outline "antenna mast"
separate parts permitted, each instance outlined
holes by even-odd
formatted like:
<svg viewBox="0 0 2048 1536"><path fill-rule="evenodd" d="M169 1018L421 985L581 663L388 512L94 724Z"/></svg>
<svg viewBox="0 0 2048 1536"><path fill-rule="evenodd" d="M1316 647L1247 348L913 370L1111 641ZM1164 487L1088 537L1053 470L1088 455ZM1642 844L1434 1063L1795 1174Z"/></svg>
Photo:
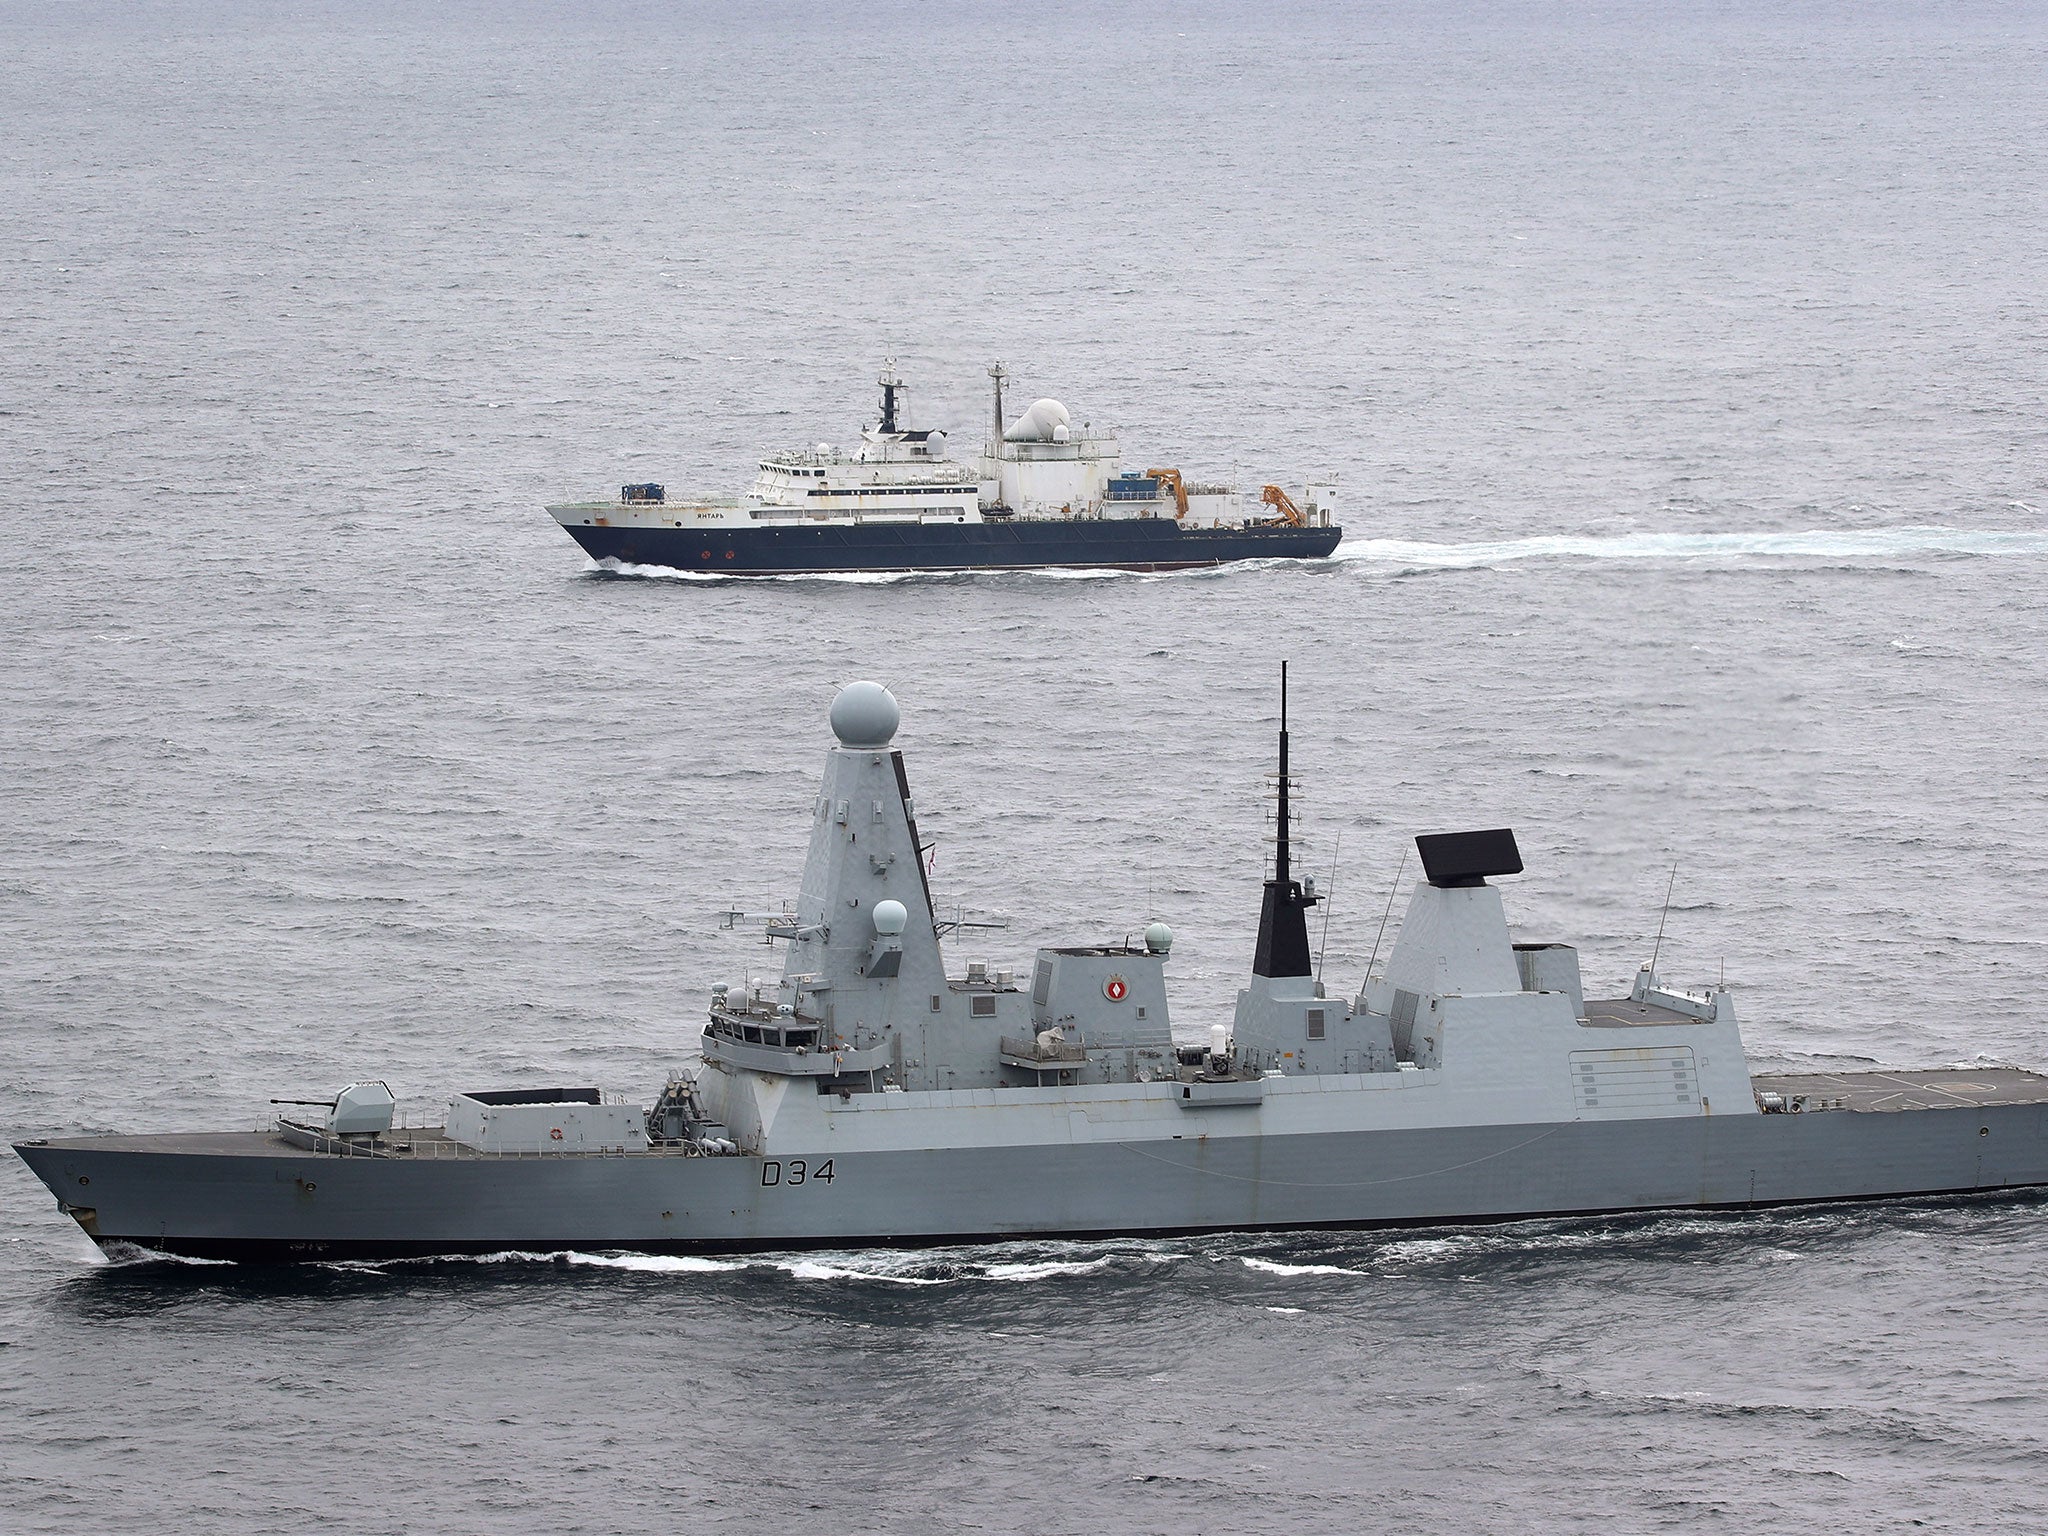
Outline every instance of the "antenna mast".
<svg viewBox="0 0 2048 1536"><path fill-rule="evenodd" d="M1650 969L1652 980L1657 976L1656 968L1670 908L1672 892L1675 887L1677 864L1675 860L1671 872L1655 944Z"/></svg>
<svg viewBox="0 0 2048 1536"><path fill-rule="evenodd" d="M1277 838L1274 880L1284 883L1290 879L1289 835L1290 827L1289 788L1289 734L1287 720L1287 662L1283 659L1281 666L1280 720L1278 758Z"/></svg>
<svg viewBox="0 0 2048 1536"><path fill-rule="evenodd" d="M878 430L884 434L893 434L907 427L907 421L902 419L900 410L904 385L895 370L895 360L892 355L885 362L883 373L878 382L882 391L882 415Z"/></svg>
<svg viewBox="0 0 2048 1536"><path fill-rule="evenodd" d="M1273 874L1266 882L1252 972L1261 977L1309 977L1314 973L1306 925L1306 911L1322 898L1306 892L1292 876L1289 841L1291 824L1289 741L1286 686L1287 663L1282 662L1276 845Z"/></svg>
<svg viewBox="0 0 2048 1536"><path fill-rule="evenodd" d="M1372 972L1390 915L1392 906L1398 893L1400 879L1405 870L1407 848L1404 846L1394 879L1389 894L1365 976L1367 983L1372 979Z"/></svg>
<svg viewBox="0 0 2048 1536"><path fill-rule="evenodd" d="M1341 829L1335 839L1329 890L1324 897L1325 911L1317 950L1316 969L1316 980L1320 984L1322 979L1324 954L1326 950L1329 923L1334 903L1334 890L1341 857Z"/></svg>

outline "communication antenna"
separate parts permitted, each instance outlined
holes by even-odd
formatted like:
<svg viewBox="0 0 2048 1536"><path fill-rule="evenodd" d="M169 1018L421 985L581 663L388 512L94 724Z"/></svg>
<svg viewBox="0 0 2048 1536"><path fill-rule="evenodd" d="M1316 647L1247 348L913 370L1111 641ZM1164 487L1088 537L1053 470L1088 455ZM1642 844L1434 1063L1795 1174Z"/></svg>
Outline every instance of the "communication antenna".
<svg viewBox="0 0 2048 1536"><path fill-rule="evenodd" d="M1672 892L1675 887L1677 864L1675 860L1667 887L1667 891L1650 967L1651 976L1654 981L1657 974L1656 968L1670 908Z"/></svg>
<svg viewBox="0 0 2048 1536"><path fill-rule="evenodd" d="M1324 896L1325 911L1318 944L1315 976L1318 984L1322 981L1323 963L1338 871L1341 857L1341 829L1336 836L1331 870L1329 893Z"/></svg>
<svg viewBox="0 0 2048 1536"><path fill-rule="evenodd" d="M1407 850L1404 845L1399 864L1389 894L1365 976L1365 980L1369 982L1372 977L1372 971L1391 911L1391 907L1397 894L1401 877L1404 872Z"/></svg>
<svg viewBox="0 0 2048 1536"><path fill-rule="evenodd" d="M1290 834L1288 735L1287 714L1287 662L1283 660L1281 666L1281 711L1279 745L1279 766L1277 782L1277 827L1274 880L1283 885L1291 878L1289 838Z"/></svg>

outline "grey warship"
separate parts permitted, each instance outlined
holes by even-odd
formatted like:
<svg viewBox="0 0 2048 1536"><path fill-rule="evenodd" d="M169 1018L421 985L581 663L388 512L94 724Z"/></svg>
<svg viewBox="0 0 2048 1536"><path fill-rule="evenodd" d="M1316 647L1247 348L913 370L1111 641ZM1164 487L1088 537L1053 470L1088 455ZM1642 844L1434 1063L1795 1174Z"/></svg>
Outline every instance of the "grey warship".
<svg viewBox="0 0 2048 1536"><path fill-rule="evenodd" d="M1039 950L1028 970L948 969L926 876L892 695L858 682L838 692L798 901L769 930L788 947L780 980L710 993L700 1066L671 1076L651 1104L584 1086L458 1092L438 1126L400 1126L386 1085L357 1082L258 1131L95 1136L26 1142L15 1148L81 1228L106 1249L249 1261L312 1261L578 1249L688 1253L1244 1230L1442 1224L1680 1208L1732 1208L2012 1189L2048 1184L2048 1077L2007 1067L1777 1076L1752 1074L1728 990L1681 991L1646 964L1620 998L1586 998L1573 947L1512 941L1497 881L1523 868L1509 829L1419 836L1422 871L1386 965L1349 997L1330 997L1313 974L1306 919L1320 897L1289 865L1289 738L1282 695L1276 843L1252 963L1230 1029L1194 1045L1175 1039L1165 983L1174 935L1156 921L1139 938Z"/></svg>

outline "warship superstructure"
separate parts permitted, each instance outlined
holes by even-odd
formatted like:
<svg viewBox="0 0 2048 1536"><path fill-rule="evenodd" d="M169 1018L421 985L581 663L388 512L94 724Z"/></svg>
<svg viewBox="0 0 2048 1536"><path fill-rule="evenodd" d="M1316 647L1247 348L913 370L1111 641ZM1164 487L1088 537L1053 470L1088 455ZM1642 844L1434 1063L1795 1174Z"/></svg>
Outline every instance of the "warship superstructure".
<svg viewBox="0 0 2048 1536"><path fill-rule="evenodd" d="M1001 363L991 369L995 398L991 433L973 466L952 459L943 431L909 427L908 387L890 363L881 375L881 413L851 450L824 444L765 457L744 497L671 497L662 483L626 483L617 498L550 505L548 511L593 559L721 575L1042 568L1181 569L1254 559L1323 557L1333 552L1343 532L1333 521L1333 484L1309 485L1301 503L1279 485L1264 486L1255 505L1233 485L1188 481L1176 467L1123 472L1117 437L1080 422L1057 399L1039 399L1006 424Z"/></svg>
<svg viewBox="0 0 2048 1536"><path fill-rule="evenodd" d="M1306 922L1319 894L1290 868L1288 739L1283 701L1278 835L1254 952L1231 1029L1191 1044L1173 1034L1166 977L1174 934L1157 921L1125 940L1040 949L1023 972L945 964L890 693L858 682L838 693L799 897L769 932L788 947L780 980L709 993L700 1067L671 1077L651 1104L576 1085L456 1093L440 1125L404 1127L383 1083L357 1083L260 1131L95 1136L24 1142L16 1150L99 1243L214 1259L305 1260L588 1248L680 1252L1482 1221L1599 1212L1755 1206L2017 1188L2048 1183L2048 1077L2007 1067L1785 1076L1751 1074L1729 992L1674 989L1646 965L1622 997L1587 998L1572 947L1512 941L1496 881L1523 867L1509 829L1420 836L1421 873L1386 967L1347 998L1329 996L1313 974Z"/></svg>

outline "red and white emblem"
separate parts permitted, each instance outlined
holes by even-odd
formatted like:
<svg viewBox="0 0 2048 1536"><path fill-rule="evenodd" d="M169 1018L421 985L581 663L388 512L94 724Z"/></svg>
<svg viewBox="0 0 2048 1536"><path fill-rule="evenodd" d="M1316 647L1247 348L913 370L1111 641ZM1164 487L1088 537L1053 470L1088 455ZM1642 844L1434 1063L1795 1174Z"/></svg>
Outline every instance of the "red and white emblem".
<svg viewBox="0 0 2048 1536"><path fill-rule="evenodd" d="M1121 975L1111 975L1102 986L1104 995L1110 1002L1121 1002L1128 994L1128 985Z"/></svg>

